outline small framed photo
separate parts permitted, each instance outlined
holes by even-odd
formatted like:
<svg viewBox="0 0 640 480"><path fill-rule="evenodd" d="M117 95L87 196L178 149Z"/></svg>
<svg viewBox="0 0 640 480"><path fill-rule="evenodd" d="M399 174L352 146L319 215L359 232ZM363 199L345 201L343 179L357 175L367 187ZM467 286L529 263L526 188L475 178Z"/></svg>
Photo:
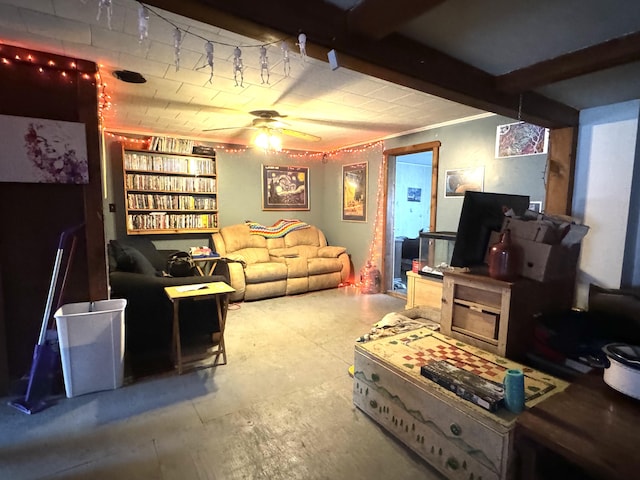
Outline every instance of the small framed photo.
<svg viewBox="0 0 640 480"><path fill-rule="evenodd" d="M408 187L407 192L407 201L412 202L420 202L421 200L421 188L416 188Z"/></svg>
<svg viewBox="0 0 640 480"><path fill-rule="evenodd" d="M262 209L266 211L269 210L310 210L309 203L309 167L285 166L268 166L262 165Z"/></svg>
<svg viewBox="0 0 640 480"><path fill-rule="evenodd" d="M366 222L367 216L367 194L368 172L368 162L342 165L342 221Z"/></svg>
<svg viewBox="0 0 640 480"><path fill-rule="evenodd" d="M466 191L483 191L484 173L484 167L475 167L462 169L448 170L445 173L445 197L464 197Z"/></svg>
<svg viewBox="0 0 640 480"><path fill-rule="evenodd" d="M531 201L529 205L528 210L533 211L538 213L542 213L542 201Z"/></svg>

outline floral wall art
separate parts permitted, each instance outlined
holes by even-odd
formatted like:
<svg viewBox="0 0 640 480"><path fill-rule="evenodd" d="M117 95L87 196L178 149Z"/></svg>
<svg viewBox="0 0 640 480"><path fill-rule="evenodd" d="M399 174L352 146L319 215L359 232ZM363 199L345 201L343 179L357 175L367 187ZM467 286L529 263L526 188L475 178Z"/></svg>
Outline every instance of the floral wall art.
<svg viewBox="0 0 640 480"><path fill-rule="evenodd" d="M83 123L4 115L0 115L0 182L87 184L89 180L85 126Z"/></svg>

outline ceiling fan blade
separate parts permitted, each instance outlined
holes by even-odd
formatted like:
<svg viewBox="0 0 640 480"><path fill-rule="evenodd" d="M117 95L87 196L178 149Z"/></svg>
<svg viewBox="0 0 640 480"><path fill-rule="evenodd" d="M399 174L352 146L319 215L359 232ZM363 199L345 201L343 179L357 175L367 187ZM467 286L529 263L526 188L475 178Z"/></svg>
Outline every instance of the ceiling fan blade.
<svg viewBox="0 0 640 480"><path fill-rule="evenodd" d="M234 127L226 127L210 129L204 129L201 131L206 132L216 131L231 130L237 130L242 129L255 130L256 128L252 126L236 126Z"/></svg>
<svg viewBox="0 0 640 480"><path fill-rule="evenodd" d="M290 136L310 141L320 141L321 137L310 134L285 128L282 128L277 130L281 132L281 133Z"/></svg>

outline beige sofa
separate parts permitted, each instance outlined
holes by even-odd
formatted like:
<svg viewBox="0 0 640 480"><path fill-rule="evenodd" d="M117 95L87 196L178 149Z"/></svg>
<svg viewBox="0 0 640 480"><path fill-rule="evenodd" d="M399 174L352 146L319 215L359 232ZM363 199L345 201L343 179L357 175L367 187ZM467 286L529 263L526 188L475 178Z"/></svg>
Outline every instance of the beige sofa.
<svg viewBox="0 0 640 480"><path fill-rule="evenodd" d="M223 257L236 262L229 262L230 284L237 291L231 295L231 301L252 300L294 294L336 287L349 279L351 272L350 259L344 247L328 246L325 236L321 230L313 226L292 231L283 236L275 238L268 238L260 234L252 233L248 224L238 224L225 227L212 235L215 250Z"/></svg>

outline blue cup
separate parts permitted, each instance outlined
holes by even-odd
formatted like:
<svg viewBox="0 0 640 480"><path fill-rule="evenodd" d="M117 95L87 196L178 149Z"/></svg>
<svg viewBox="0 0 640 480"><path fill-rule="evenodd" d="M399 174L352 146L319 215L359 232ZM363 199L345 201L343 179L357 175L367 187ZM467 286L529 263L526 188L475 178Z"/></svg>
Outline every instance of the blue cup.
<svg viewBox="0 0 640 480"><path fill-rule="evenodd" d="M525 406L524 393L524 375L521 369L510 369L506 371L504 379L504 388L505 392L504 401L506 408L512 412L519 413L523 411Z"/></svg>

